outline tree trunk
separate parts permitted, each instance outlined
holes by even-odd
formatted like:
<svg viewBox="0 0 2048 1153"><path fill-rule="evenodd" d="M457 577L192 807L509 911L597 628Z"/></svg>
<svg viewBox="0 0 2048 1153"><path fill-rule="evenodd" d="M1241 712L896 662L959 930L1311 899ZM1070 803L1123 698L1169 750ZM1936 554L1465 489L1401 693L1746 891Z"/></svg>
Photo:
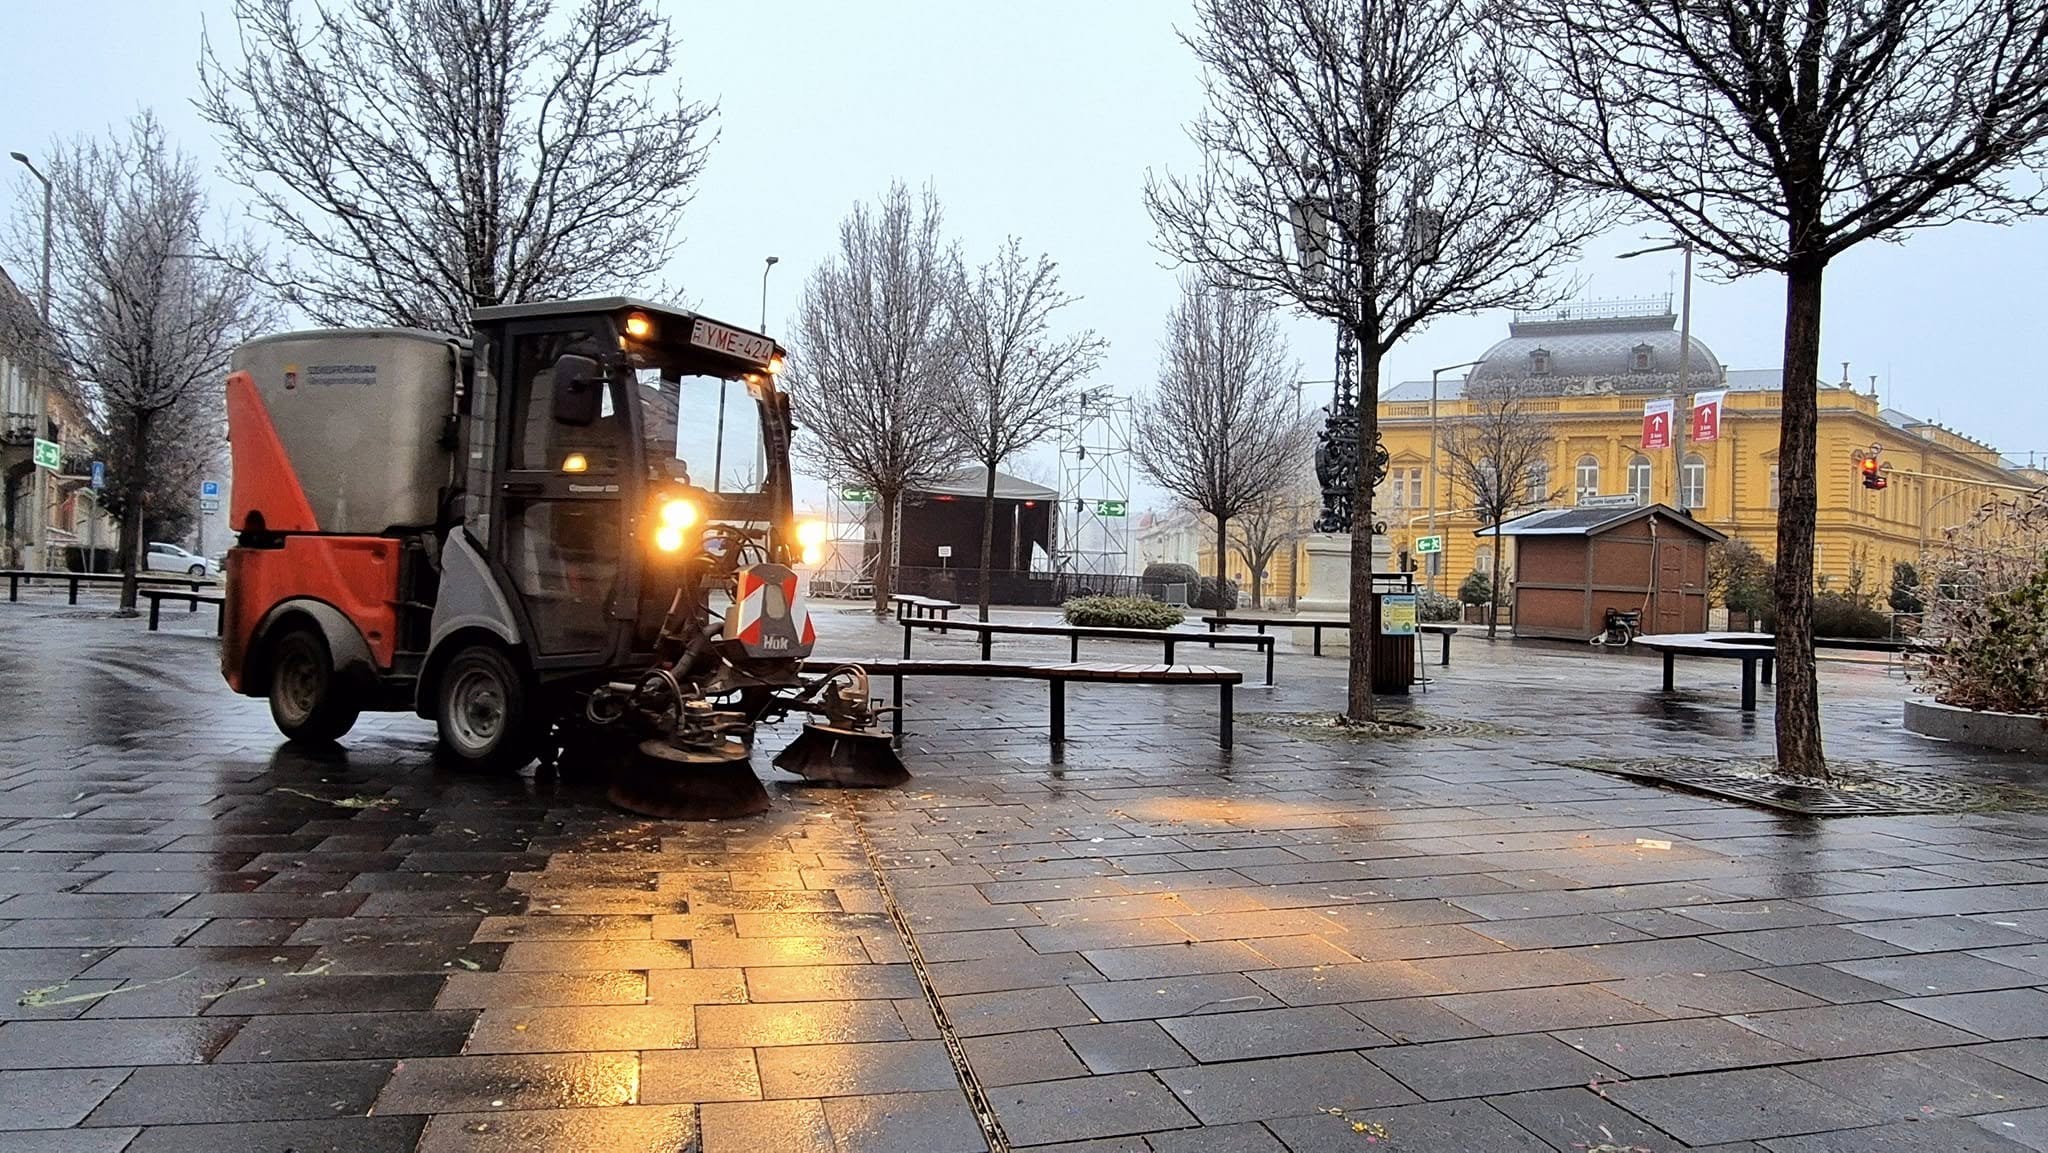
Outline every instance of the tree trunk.
<svg viewBox="0 0 2048 1153"><path fill-rule="evenodd" d="M1816 457L1817 391L1824 261L1800 261L1788 271L1779 456L1780 492L1775 580L1777 676L1775 730L1779 771L1794 775L1825 779L1827 775L1820 724L1813 634L1814 545L1817 497Z"/></svg>
<svg viewBox="0 0 2048 1153"><path fill-rule="evenodd" d="M139 588L138 571L143 544L144 526L144 501L148 483L149 435L152 413L137 410L133 418L134 426L124 485L124 504L120 536L121 574L119 613L124 616L135 616Z"/></svg>
<svg viewBox="0 0 2048 1153"><path fill-rule="evenodd" d="M1373 490L1372 459L1378 432L1377 400L1381 355L1375 340L1368 337L1359 341L1358 441L1352 511L1349 610L1350 639L1345 717L1357 723L1375 720L1376 705L1373 693L1373 654L1376 639L1372 597Z"/></svg>
<svg viewBox="0 0 2048 1153"><path fill-rule="evenodd" d="M1490 641L1497 639L1498 609L1501 598L1504 594L1502 564L1502 550L1503 542L1498 527L1502 518L1501 514L1495 514L1495 532L1492 544L1492 576L1488 606L1487 636Z"/></svg>
<svg viewBox="0 0 2048 1153"><path fill-rule="evenodd" d="M893 556L895 545L895 521L901 495L900 490L878 490L882 511L879 548L873 571L873 611L876 616L886 615L889 611L895 571Z"/></svg>
<svg viewBox="0 0 2048 1153"><path fill-rule="evenodd" d="M1226 592L1228 545L1227 529L1228 517L1218 514L1216 518L1217 533L1216 538L1216 571L1215 575L1216 611L1219 616L1227 615L1229 607Z"/></svg>
<svg viewBox="0 0 2048 1153"><path fill-rule="evenodd" d="M984 622L988 621L991 600L990 589L990 576L992 561L992 541L995 519L996 461L983 461L986 467L984 512L982 526L979 565L979 619Z"/></svg>
<svg viewBox="0 0 2048 1153"><path fill-rule="evenodd" d="M1263 562L1251 562L1249 566L1251 605L1255 611L1263 608L1262 594L1265 569Z"/></svg>

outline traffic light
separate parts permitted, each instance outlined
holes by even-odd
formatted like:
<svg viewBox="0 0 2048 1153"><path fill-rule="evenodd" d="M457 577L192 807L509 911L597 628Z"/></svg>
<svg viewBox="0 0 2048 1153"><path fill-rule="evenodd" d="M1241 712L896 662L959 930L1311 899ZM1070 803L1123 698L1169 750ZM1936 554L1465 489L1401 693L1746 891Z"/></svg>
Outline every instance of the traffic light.
<svg viewBox="0 0 2048 1153"><path fill-rule="evenodd" d="M1875 490L1881 490L1888 487L1888 479L1881 472L1881 460L1875 455L1869 455L1862 458L1859 462L1860 474L1864 488Z"/></svg>

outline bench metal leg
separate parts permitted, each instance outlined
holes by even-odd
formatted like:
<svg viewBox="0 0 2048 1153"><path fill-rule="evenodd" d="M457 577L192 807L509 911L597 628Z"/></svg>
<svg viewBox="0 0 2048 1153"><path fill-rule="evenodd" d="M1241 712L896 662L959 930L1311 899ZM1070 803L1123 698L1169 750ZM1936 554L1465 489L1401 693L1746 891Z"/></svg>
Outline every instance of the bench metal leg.
<svg viewBox="0 0 2048 1153"><path fill-rule="evenodd" d="M1774 685L1774 676L1775 658L1766 656L1761 659L1761 683L1767 686ZM1888 666L1890 658L1888 653Z"/></svg>
<svg viewBox="0 0 2048 1153"><path fill-rule="evenodd" d="M79 586L80 582L74 577L69 580L68 603L72 605L76 605L78 601Z"/></svg>
<svg viewBox="0 0 2048 1153"><path fill-rule="evenodd" d="M216 637L223 636L224 630L225 606L224 601L216 606L217 611L216 628Z"/></svg>
<svg viewBox="0 0 2048 1153"><path fill-rule="evenodd" d="M992 659L992 632L984 630L981 634L981 659L987 661Z"/></svg>
<svg viewBox="0 0 2048 1153"><path fill-rule="evenodd" d="M1176 641L1169 637L1164 640L1164 663L1168 665L1174 665ZM1213 643L1209 647L1214 648Z"/></svg>
<svg viewBox="0 0 2048 1153"><path fill-rule="evenodd" d="M901 745L903 734L903 717L904 713L903 678L902 674L894 674L892 678L892 703L895 707L892 716L893 737L896 744Z"/></svg>
<svg viewBox="0 0 2048 1153"><path fill-rule="evenodd" d="M1312 626L1312 654L1319 658L1322 654L1322 628L1319 626Z"/></svg>
<svg viewBox="0 0 2048 1153"><path fill-rule="evenodd" d="M159 626L159 619L162 600L160 597L151 597L150 602L148 625L148 631L157 631Z"/></svg>
<svg viewBox="0 0 2048 1153"><path fill-rule="evenodd" d="M196 595L189 599L188 604L188 612L195 613L200 604Z"/></svg>
<svg viewBox="0 0 2048 1153"><path fill-rule="evenodd" d="M1222 748L1227 750L1232 748L1234 743L1234 720L1233 685L1225 681L1220 687L1219 743Z"/></svg>
<svg viewBox="0 0 2048 1153"><path fill-rule="evenodd" d="M1741 707L1744 712L1755 712L1757 697L1757 661L1753 658L1742 659Z"/></svg>
<svg viewBox="0 0 2048 1153"><path fill-rule="evenodd" d="M1270 687L1274 684L1274 645L1269 642L1263 646L1265 658L1265 684Z"/></svg>
<svg viewBox="0 0 2048 1153"><path fill-rule="evenodd" d="M911 654L913 626L905 624L903 628L903 657L906 659L910 658Z"/></svg>
<svg viewBox="0 0 2048 1153"><path fill-rule="evenodd" d="M1077 634L1070 637L1070 663L1079 663L1079 635Z"/></svg>
<svg viewBox="0 0 2048 1153"><path fill-rule="evenodd" d="M9 598L10 602L18 602L19 577L16 575L9 575Z"/></svg>
<svg viewBox="0 0 2048 1153"><path fill-rule="evenodd" d="M1065 679L1055 677L1050 680L1050 731L1052 744L1058 745L1064 743L1065 709Z"/></svg>
<svg viewBox="0 0 2048 1153"><path fill-rule="evenodd" d="M1441 635L1440 667L1448 667L1450 663L1451 642L1452 636L1451 632L1446 632Z"/></svg>
<svg viewBox="0 0 2048 1153"><path fill-rule="evenodd" d="M1675 654L1669 651L1662 653L1663 669L1663 691L1668 692L1675 691Z"/></svg>

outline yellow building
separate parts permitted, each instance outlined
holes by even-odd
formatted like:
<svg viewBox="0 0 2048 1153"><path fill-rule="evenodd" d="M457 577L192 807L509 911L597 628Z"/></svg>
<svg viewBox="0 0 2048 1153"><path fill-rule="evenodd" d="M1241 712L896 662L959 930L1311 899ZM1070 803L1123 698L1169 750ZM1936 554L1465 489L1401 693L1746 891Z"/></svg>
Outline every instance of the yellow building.
<svg viewBox="0 0 2048 1153"><path fill-rule="evenodd" d="M1467 379L1474 385L1512 381L1533 396L1525 405L1553 437L1546 475L1534 478L1524 510L1626 495L1687 508L1701 521L1770 555L1775 552L1780 401L1778 370L1728 370L1697 336L1691 341L1687 393L1727 390L1718 440L1646 452L1641 446L1645 400L1677 396L1679 337L1668 298L1584 303L1513 317L1509 337L1489 349ZM1914 561L1945 529L1962 522L1999 491L1985 484L2048 484L2048 473L2010 465L1988 444L1880 405L1876 397L1844 383L1819 388L1816 574L1829 587L1842 588L1860 567L1867 590L1883 595L1895 561ZM1439 447L1432 489L1431 383L1425 379L1384 390L1378 415L1391 466L1374 504L1397 558L1429 530L1433 492L1436 532L1446 539L1437 585L1451 593L1468 573L1491 563L1469 495L1454 479L1453 468ZM1929 473L1933 479L1894 474L1883 491L1863 487L1855 455L1875 444L1898 473ZM1435 402L1438 434L1469 415L1464 380L1443 379ZM1689 402L1679 400L1677 430L1682 436Z"/></svg>

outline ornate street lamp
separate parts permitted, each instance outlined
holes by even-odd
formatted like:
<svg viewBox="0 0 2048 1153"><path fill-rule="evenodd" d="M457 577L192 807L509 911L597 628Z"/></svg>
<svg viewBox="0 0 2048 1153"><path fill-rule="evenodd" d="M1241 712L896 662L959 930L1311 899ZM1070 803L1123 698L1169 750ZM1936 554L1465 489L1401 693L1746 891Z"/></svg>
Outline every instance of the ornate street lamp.
<svg viewBox="0 0 2048 1153"><path fill-rule="evenodd" d="M1347 533L1353 530L1353 501L1359 463L1359 419L1356 383L1357 346L1351 325L1338 320L1333 391L1315 454L1315 469L1322 492L1322 509L1313 526L1318 533ZM1332 181L1328 198L1320 195L1321 171L1312 164L1305 172L1307 190L1289 206L1289 216L1305 278L1321 281L1333 262L1339 300L1347 313L1355 308L1356 261L1353 256L1350 232L1332 210L1332 205L1345 203L1341 167ZM1382 440L1376 437L1372 455L1372 482L1375 487L1385 479L1390 458ZM1369 531L1382 532L1385 526L1375 523Z"/></svg>

